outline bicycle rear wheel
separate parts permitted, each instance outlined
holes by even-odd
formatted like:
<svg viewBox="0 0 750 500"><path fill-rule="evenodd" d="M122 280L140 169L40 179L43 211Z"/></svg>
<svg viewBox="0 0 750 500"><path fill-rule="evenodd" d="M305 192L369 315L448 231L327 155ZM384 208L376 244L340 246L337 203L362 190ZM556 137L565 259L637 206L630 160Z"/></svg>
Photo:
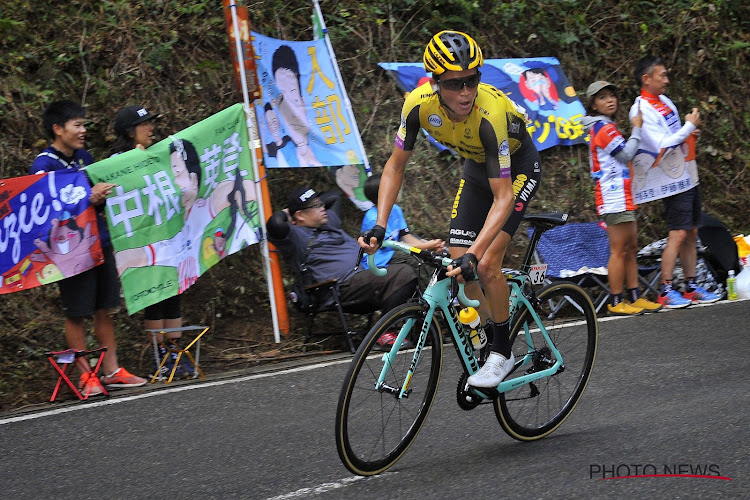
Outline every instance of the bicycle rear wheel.
<svg viewBox="0 0 750 500"><path fill-rule="evenodd" d="M384 335L398 333L403 327L409 330L406 340L418 341L425 317L422 304L410 303L397 307L382 317L363 340L350 366L340 393L336 416L336 442L338 453L344 465L353 473L365 476L380 473L393 465L405 452L416 438L432 405L439 382L442 363L442 344L439 326L433 317L419 362L410 381L407 397L399 398L398 393L403 384L413 359L415 348L400 350L387 371L383 385L378 389L378 380L384 365L384 353L378 342Z"/></svg>
<svg viewBox="0 0 750 500"><path fill-rule="evenodd" d="M542 438L557 429L573 410L581 397L589 380L596 356L598 337L598 325L594 306L588 294L576 284L561 282L543 288L538 294L539 304L536 310L554 345L559 351L563 359L563 367L554 375L537 380L501 394L494 402L495 412L501 426L511 437L525 442ZM529 310L524 308L518 315L511 329L511 341L517 362L516 370L507 378L509 379L551 367L556 362ZM519 367L518 362L529 352L533 353L531 362ZM528 339L523 327L528 323Z"/></svg>

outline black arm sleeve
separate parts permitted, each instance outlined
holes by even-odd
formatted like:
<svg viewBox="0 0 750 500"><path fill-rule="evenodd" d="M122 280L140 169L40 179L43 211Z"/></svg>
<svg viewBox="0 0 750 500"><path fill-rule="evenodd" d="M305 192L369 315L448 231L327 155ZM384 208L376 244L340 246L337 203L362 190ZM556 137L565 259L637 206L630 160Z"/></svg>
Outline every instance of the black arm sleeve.
<svg viewBox="0 0 750 500"><path fill-rule="evenodd" d="M270 238L280 240L286 238L290 230L287 215L282 211L276 211L269 219L266 226L268 234Z"/></svg>
<svg viewBox="0 0 750 500"><path fill-rule="evenodd" d="M404 145L403 149L406 151L412 151L413 149L421 127L419 116L420 105L416 105L409 113L406 120L406 136L404 140Z"/></svg>
<svg viewBox="0 0 750 500"><path fill-rule="evenodd" d="M483 118L480 123L479 132L480 140L485 150L485 163L487 175L488 178L499 178L501 169L499 158L497 137L494 129L489 121Z"/></svg>

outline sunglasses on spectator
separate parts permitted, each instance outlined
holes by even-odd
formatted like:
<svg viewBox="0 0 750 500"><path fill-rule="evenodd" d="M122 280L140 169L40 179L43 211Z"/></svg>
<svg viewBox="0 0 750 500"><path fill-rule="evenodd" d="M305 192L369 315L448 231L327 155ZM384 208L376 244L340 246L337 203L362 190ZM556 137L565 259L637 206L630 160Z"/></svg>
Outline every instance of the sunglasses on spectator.
<svg viewBox="0 0 750 500"><path fill-rule="evenodd" d="M442 87L450 91L460 91L465 86L471 89L478 87L481 77L481 72L478 71L476 74L467 77L448 79L441 79L436 82Z"/></svg>
<svg viewBox="0 0 750 500"><path fill-rule="evenodd" d="M312 204L301 209L300 210L314 209L318 209L322 207L324 207L324 203L319 201Z"/></svg>

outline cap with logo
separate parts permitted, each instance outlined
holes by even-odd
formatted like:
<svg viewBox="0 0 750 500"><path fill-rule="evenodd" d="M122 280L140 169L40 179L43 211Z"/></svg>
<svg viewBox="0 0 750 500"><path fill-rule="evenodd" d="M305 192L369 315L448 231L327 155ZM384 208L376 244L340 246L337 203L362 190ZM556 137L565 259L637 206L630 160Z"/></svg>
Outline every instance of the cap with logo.
<svg viewBox="0 0 750 500"><path fill-rule="evenodd" d="M289 213L293 215L297 211L305 209L310 203L312 199L316 198L318 194L314 189L307 187L301 187L292 192L290 196L288 205Z"/></svg>
<svg viewBox="0 0 750 500"><path fill-rule="evenodd" d="M129 106L122 109L116 114L114 121L114 130L116 134L121 135L127 134L128 129L146 121L158 118L161 115L157 114L151 113L143 107L135 105L137 106Z"/></svg>

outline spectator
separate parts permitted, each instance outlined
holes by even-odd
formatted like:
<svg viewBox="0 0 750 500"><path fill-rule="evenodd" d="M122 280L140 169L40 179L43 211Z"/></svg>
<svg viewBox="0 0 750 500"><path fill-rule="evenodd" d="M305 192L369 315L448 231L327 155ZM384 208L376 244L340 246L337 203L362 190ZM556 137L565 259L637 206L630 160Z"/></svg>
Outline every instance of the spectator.
<svg viewBox="0 0 750 500"><path fill-rule="evenodd" d="M417 280L414 270L406 264L392 264L386 276L378 277L368 270L362 269L355 271L360 247L354 239L341 229L341 220L338 212L340 204L340 193L332 191L319 194L309 187L295 189L290 197L288 207L273 214L269 219L267 225L269 240L278 247L283 256L292 267L297 277L301 276L301 269L306 268L311 276L311 282L319 282L331 279L338 279L341 300L369 302L375 307L385 312L407 301L414 293ZM329 296L323 305L331 304L333 300Z"/></svg>
<svg viewBox="0 0 750 500"><path fill-rule="evenodd" d="M91 395L102 394L101 384L109 388L137 387L146 383L145 379L132 375L118 363L116 342L112 315L118 311L120 306L120 288L107 227L103 212L104 203L115 184L101 182L91 188L90 201L97 209L97 221L104 258L104 263L85 272L65 279L59 282L65 317L65 336L69 348L83 350L87 349L84 325L85 318L93 316L94 331L99 343L108 348L101 365L105 373L100 380L91 375L89 360L83 357L78 358L77 365L81 373L79 387ZM93 162L92 156L84 149L86 132L85 123L86 110L75 102L64 100L51 103L43 112L43 126L52 142L44 151L37 156L29 170L29 174L34 174L67 169L82 170Z"/></svg>
<svg viewBox="0 0 750 500"><path fill-rule="evenodd" d="M611 315L635 315L659 310L663 307L640 296L638 286L636 206L633 201L631 186L631 177L628 165L637 152L640 140L642 116L640 112L632 117L633 131L627 143L614 122L619 109L617 86L605 81L596 81L589 86L586 93L589 115L583 118L584 129L590 134L590 162L591 174L595 184L595 196L597 211L606 223L610 247L610 255L608 263L608 276L612 302L607 307ZM623 298L623 281L627 287L627 296Z"/></svg>
<svg viewBox="0 0 750 500"><path fill-rule="evenodd" d="M114 128L116 139L112 148L113 156L136 148L144 150L152 145L155 139L155 121L160 115L151 113L143 107L135 105L123 108L115 115ZM182 328L182 323L180 295L175 295L148 307L145 310L144 329L148 330ZM158 363L155 358L154 374L168 352L164 336L160 334L155 334L159 346ZM182 335L182 331L170 332L167 336L171 347L175 348ZM176 359L176 354L172 354L162 369L166 372L170 372ZM149 344L153 342L153 333L148 333ZM178 369L178 376L182 371L182 365Z"/></svg>
<svg viewBox="0 0 750 500"><path fill-rule="evenodd" d="M438 239L424 240L412 234L409 229L402 210L399 205L394 204L386 226L386 235L384 239L403 242L416 248L438 252L442 252L445 246L445 241ZM393 249L380 247L375 254L375 262L377 267L385 267L392 263L404 263L413 267L419 276L419 284L421 290L425 288L430 278L430 273L419 274L418 260L403 252L397 252ZM364 185L364 193L367 199L375 205L366 212L362 222L361 231L363 232L373 228L377 220L377 204L381 174L369 176ZM365 270L369 268L366 257L362 260L362 266Z"/></svg>
<svg viewBox="0 0 750 500"><path fill-rule="evenodd" d="M662 254L661 268L662 274L662 289L657 301L667 308L679 308L686 307L693 303L710 303L720 300L719 296L709 292L695 283L696 272L698 223L701 211L701 196L697 183L692 189L664 198L665 215L669 232L666 246ZM701 123L700 112L695 108L685 117L686 123L682 125L675 105L664 93L669 82L668 73L664 62L659 56L647 56L636 62L634 76L642 92L636 99L630 111L631 118L641 112L643 118L642 133L642 149L657 152L680 145L692 134L697 137L701 133L697 128ZM673 286L673 273L678 255L685 274L684 292L680 294Z"/></svg>

